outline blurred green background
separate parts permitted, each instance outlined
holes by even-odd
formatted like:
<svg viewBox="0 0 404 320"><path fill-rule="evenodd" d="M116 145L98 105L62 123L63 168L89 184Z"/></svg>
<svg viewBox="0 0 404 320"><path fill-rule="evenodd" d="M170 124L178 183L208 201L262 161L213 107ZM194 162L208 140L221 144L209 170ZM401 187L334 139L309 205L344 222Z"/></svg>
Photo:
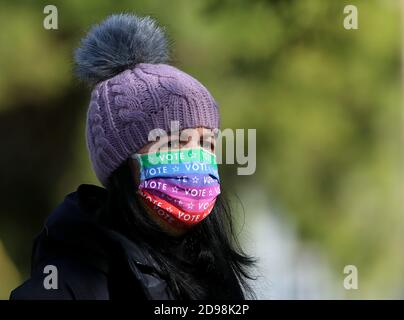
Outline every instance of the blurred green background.
<svg viewBox="0 0 404 320"><path fill-rule="evenodd" d="M404 189L403 148L402 57L403 37L401 33L403 17L400 0L335 1L331 0L193 0L149 0L25 1L0 1L0 139L1 143L0 216L0 298L7 299L11 290L29 275L32 240L41 229L44 219L66 194L82 183L98 183L91 170L84 139L85 117L90 90L74 79L72 72L72 52L89 27L113 13L130 12L156 17L174 42L173 64L194 76L208 87L220 105L223 128L255 128L257 132L257 171L253 176L237 177L234 167L221 166L223 179L229 191L248 190L245 197L257 191L265 195L271 210L278 212L287 223L294 224L298 242L315 244L318 251L327 258L338 279L337 286L342 286L344 265L355 264L359 271L359 291L344 291L342 298L404 298L404 223L402 197ZM355 4L359 11L359 30L343 29L343 7L349 4ZM43 29L44 8L48 3L58 7L59 30ZM245 206L246 223L255 216L255 206Z"/></svg>

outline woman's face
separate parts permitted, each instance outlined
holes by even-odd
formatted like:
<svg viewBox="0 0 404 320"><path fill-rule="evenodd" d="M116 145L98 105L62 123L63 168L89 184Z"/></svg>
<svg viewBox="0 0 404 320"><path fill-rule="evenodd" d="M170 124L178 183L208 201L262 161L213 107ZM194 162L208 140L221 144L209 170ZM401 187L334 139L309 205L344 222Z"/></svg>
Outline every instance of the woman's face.
<svg viewBox="0 0 404 320"><path fill-rule="evenodd" d="M159 151L185 149L201 147L213 153L215 152L216 142L216 136L214 130L201 127L198 128L186 129L175 135L168 135L150 143L141 148L137 153L142 154ZM162 221L151 212L147 206L144 206L146 210L159 225L168 232L173 235L181 235L186 231L175 229ZM132 170L136 187L138 187L140 182L140 170L139 163L134 159L130 159L130 166Z"/></svg>

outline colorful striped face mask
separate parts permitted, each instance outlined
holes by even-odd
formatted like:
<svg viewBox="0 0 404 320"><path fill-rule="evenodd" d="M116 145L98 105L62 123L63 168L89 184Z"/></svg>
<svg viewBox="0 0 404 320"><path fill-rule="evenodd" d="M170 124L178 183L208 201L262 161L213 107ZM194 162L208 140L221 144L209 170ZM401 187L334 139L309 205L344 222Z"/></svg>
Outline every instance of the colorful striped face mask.
<svg viewBox="0 0 404 320"><path fill-rule="evenodd" d="M201 148L193 149L179 149L171 151L160 151L155 153L139 154L135 154L132 158L138 159L140 166L140 182L138 193L144 200L148 207L152 209L159 216L173 226L181 228L186 228L194 225L202 221L212 211L217 197L220 193L220 184L215 154Z"/></svg>

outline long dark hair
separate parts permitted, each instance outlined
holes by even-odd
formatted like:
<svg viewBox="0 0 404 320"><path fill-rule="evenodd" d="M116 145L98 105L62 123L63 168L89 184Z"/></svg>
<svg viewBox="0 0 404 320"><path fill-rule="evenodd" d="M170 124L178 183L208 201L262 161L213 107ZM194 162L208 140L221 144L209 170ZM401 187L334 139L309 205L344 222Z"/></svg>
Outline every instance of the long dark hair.
<svg viewBox="0 0 404 320"><path fill-rule="evenodd" d="M249 272L255 261L244 253L241 248L235 234L229 205L222 192L217 199L212 213L183 236L177 237L172 236L163 230L158 225L143 208L136 194L137 186L128 162L124 162L110 177L107 189L108 195L102 215L103 221L113 228L121 232L137 244L148 250L160 267L170 287L177 299L242 299L248 296L253 299L254 295L246 280L253 279ZM173 254L172 248L181 242L185 244L184 255Z"/></svg>

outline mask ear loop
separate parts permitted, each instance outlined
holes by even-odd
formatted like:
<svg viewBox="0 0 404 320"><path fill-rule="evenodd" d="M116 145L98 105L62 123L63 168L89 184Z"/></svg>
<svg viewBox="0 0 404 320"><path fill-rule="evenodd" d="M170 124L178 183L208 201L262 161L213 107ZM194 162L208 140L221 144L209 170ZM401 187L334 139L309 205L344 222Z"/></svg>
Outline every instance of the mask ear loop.
<svg viewBox="0 0 404 320"><path fill-rule="evenodd" d="M135 153L130 156L130 159L136 160L137 164L139 170L137 179L136 179L139 185L141 184L143 173L143 169L142 171L143 165L141 159L141 155L137 153ZM134 175L137 172L133 172ZM136 171L134 170L132 169L132 171Z"/></svg>
<svg viewBox="0 0 404 320"><path fill-rule="evenodd" d="M141 159L141 154L135 153L136 154L132 154L131 157L132 159L137 160L137 162L139 166L140 171L141 171L143 167L143 163Z"/></svg>

